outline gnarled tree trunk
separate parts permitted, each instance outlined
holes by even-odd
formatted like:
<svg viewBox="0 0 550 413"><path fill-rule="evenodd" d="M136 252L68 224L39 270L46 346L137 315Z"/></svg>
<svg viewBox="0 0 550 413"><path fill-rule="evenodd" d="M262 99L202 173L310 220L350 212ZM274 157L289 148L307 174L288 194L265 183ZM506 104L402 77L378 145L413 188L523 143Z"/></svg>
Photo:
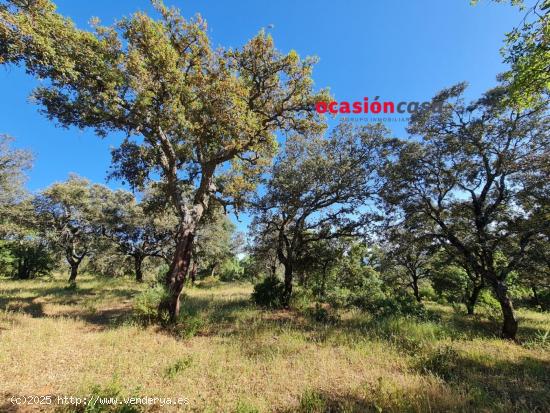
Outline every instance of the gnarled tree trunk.
<svg viewBox="0 0 550 413"><path fill-rule="evenodd" d="M70 263L69 261L70 267L70 273L69 282L72 283L76 282L76 280L78 273L79 261L71 261Z"/></svg>
<svg viewBox="0 0 550 413"><path fill-rule="evenodd" d="M500 304L503 316L503 322L501 336L506 339L515 340L518 327L518 323L515 317L514 311L513 307L512 302L508 295L508 290L506 284L502 281L496 281L493 286L494 291L497 298Z"/></svg>
<svg viewBox="0 0 550 413"><path fill-rule="evenodd" d="M180 296L189 271L192 257L192 252L195 235L194 225L190 228L184 228L180 230L175 252L166 277L166 284L168 295L165 300L160 303L159 308L159 316L163 317L161 313L168 312L169 320L172 324L176 321L180 310Z"/></svg>

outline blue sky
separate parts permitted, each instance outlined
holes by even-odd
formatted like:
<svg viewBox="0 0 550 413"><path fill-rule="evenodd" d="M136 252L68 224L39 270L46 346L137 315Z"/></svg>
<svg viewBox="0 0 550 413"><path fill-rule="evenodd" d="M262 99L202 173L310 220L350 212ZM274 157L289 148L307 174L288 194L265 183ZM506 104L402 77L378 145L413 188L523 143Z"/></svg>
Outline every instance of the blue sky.
<svg viewBox="0 0 550 413"><path fill-rule="evenodd" d="M207 21L213 44L228 47L239 47L263 27L274 25L269 31L274 38L276 46L283 51L296 50L301 56L316 55L321 59L313 75L318 88L329 86L336 101L351 101L380 96L380 100L425 101L443 88L464 80L470 83L469 95L473 98L496 84L495 75L505 69L499 51L503 44L504 35L520 22L523 13L508 5L483 0L475 7L469 6L469 0L392 0L378 1L350 0L346 1L308 0L299 1L237 0L228 1L166 0L166 4L178 6L187 17L199 12ZM37 82L17 67L0 67L0 133L6 133L16 138L16 146L31 149L36 158L27 186L33 192L55 181L64 180L72 172L104 184L110 161L109 147L119 143L117 135L99 139L93 132L59 128L38 113L38 108L27 99ZM57 0L58 10L73 19L80 28L88 27L89 18L97 15L105 25L138 10L153 11L148 0L96 0L92 2ZM402 136L405 123L389 125L397 135ZM121 187L117 182L109 182L110 187ZM247 218L238 227L244 229Z"/></svg>

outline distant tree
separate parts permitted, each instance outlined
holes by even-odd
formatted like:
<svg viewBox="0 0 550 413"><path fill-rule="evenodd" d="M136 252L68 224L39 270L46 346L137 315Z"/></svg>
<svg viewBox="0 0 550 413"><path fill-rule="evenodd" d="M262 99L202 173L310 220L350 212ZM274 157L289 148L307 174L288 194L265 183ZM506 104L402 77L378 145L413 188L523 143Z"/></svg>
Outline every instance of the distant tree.
<svg viewBox="0 0 550 413"><path fill-rule="evenodd" d="M30 152L24 150L12 149L11 146L13 139L5 135L0 135L0 236L4 236L9 232L10 216L14 211L13 207L22 200L25 193L23 186L26 177L24 172L32 166L32 156Z"/></svg>
<svg viewBox="0 0 550 413"><path fill-rule="evenodd" d="M306 244L299 260L297 261L295 269L298 275L298 282L301 286L312 290L314 294L319 300L323 301L326 297L327 290L335 283L335 269L337 269L343 255L349 247L351 240L343 238L333 238L329 239L321 239Z"/></svg>
<svg viewBox="0 0 550 413"><path fill-rule="evenodd" d="M421 298L419 285L422 280L427 280L432 274L432 259L439 247L431 235L432 230L431 226L432 222L421 222L412 219L406 220L390 228L386 228L384 250L385 248L385 257L384 257L386 272L395 283L402 284L411 289L417 301L421 303Z"/></svg>
<svg viewBox="0 0 550 413"><path fill-rule="evenodd" d="M508 90L500 88L489 91L480 99L466 106L461 98L466 85L460 84L437 94L433 103L443 103L443 110L439 113L421 109L412 118L408 130L413 135L421 136L424 140L404 142L398 152L398 161L387 166L386 176L388 184L383 192L385 200L401 213L432 221L436 230L432 235L462 260L491 287L501 306L503 316L502 337L515 339L517 324L506 280L511 273L517 270L524 260L527 247L538 238L550 222L541 213L524 201L526 194L525 177L542 177L537 171L542 159L547 158L550 148L548 107L543 101L535 108L524 111L502 105Z"/></svg>
<svg viewBox="0 0 550 413"><path fill-rule="evenodd" d="M55 252L45 238L40 235L36 228L36 218L30 200L26 198L6 207L6 216L3 237L0 241L0 274L19 279L31 279L48 274L53 270L56 259Z"/></svg>
<svg viewBox="0 0 550 413"><path fill-rule="evenodd" d="M112 191L106 188L102 200L100 222L102 235L113 241L120 253L131 258L133 262L136 281L143 282L143 272L142 268L144 260L148 257L165 257L170 245L174 243L177 223L177 218L173 215L165 214L156 214L147 209L147 199L140 204L131 193L124 191Z"/></svg>
<svg viewBox="0 0 550 413"><path fill-rule="evenodd" d="M214 276L224 262L233 258L235 254L234 252L233 237L235 230L235 226L224 212L222 208L213 208L208 214L199 227L194 248L194 263L197 267L195 271L200 272L206 276Z"/></svg>
<svg viewBox="0 0 550 413"><path fill-rule="evenodd" d="M55 12L55 6L49 0L37 0L30 2L2 0L0 10L0 54L4 62L24 65L28 73L47 80L32 94L47 116L65 126L73 125L82 128L93 127L100 136L113 131L126 133L127 137L119 147L113 150L113 176L128 181L133 188L141 189L153 178L160 177L161 187L176 210L179 220L177 244L166 279L168 298L159 305L159 312L168 311L171 321L175 321L179 311L179 298L191 265L194 242L200 221L213 199L238 208L248 196L264 167L273 155L277 145L276 131L306 133L324 127L314 108L315 102L329 99L326 92L314 93L311 75L315 59L301 60L294 50L285 55L275 49L271 37L261 32L240 49L212 49L207 36L206 25L202 19L187 21L174 9L168 9L159 2L155 2L162 19L155 20L141 12L121 20L113 27L95 26L95 32L80 30L69 20Z"/></svg>
<svg viewBox="0 0 550 413"><path fill-rule="evenodd" d="M263 233L263 225L256 226L256 222L252 222L249 228L249 234L251 238L246 247L245 276L251 280L251 281L267 277L276 278L280 265L277 255L275 233Z"/></svg>
<svg viewBox="0 0 550 413"><path fill-rule="evenodd" d="M435 291L450 302L457 303L464 303L466 307L468 315L473 315L479 298L480 294L487 285L481 274L474 271L468 264L462 256L458 255L451 249L447 252L443 249L438 252L432 259L432 268L430 280Z"/></svg>
<svg viewBox="0 0 550 413"><path fill-rule="evenodd" d="M358 209L378 191L378 172L382 154L389 141L386 137L387 131L382 125L371 125L355 128L349 124L340 124L326 139L320 136L312 137L304 135L295 136L287 141L284 152L277 161L273 169L272 176L267 183L265 193L255 204L256 216L254 222L256 238L275 239L278 259L285 268L283 305L288 306L291 296L295 268L301 259L307 244L321 240L353 235L368 218L368 213L360 214Z"/></svg>
<svg viewBox="0 0 550 413"><path fill-rule="evenodd" d="M73 175L67 181L53 184L34 197L33 202L36 220L35 226L45 239L63 253L70 267L69 282L75 282L78 274L78 269L84 258L92 254L97 243L100 239L100 228L97 223L102 202L101 194L104 190L99 186L92 186L88 180Z"/></svg>

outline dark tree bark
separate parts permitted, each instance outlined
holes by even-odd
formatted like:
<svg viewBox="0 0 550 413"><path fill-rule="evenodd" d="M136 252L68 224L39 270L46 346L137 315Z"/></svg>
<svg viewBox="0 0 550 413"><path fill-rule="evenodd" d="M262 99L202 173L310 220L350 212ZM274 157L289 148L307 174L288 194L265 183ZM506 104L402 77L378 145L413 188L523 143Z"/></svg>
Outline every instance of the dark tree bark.
<svg viewBox="0 0 550 413"><path fill-rule="evenodd" d="M78 273L78 269L80 262L78 261L73 261L69 263L70 265L70 276L68 281L71 283L75 283Z"/></svg>
<svg viewBox="0 0 550 413"><path fill-rule="evenodd" d="M86 250L79 254L76 251L74 244L66 248L65 252L67 261L70 266L70 276L68 281L71 283L75 283L78 274L78 270L79 266L86 255L87 251Z"/></svg>
<svg viewBox="0 0 550 413"><path fill-rule="evenodd" d="M190 266L192 256L192 252L195 234L193 229L184 229L180 231L174 256L169 268L166 279L166 285L168 292L168 296L159 306L159 317L166 311L168 312L169 320L172 323L176 322L180 311L180 296L183 289Z"/></svg>
<svg viewBox="0 0 550 413"><path fill-rule="evenodd" d="M411 284L415 298L416 298L417 302L421 303L421 296L419 290L418 281L418 277L414 276L416 277L412 277L412 281Z"/></svg>
<svg viewBox="0 0 550 413"><path fill-rule="evenodd" d="M515 340L518 327L518 323L515 317L514 311L513 307L512 302L508 295L508 291L507 287L505 283L501 281L497 281L493 287L495 294L500 304L503 316L503 322L501 334L502 338L511 340Z"/></svg>
<svg viewBox="0 0 550 413"><path fill-rule="evenodd" d="M293 285L293 270L292 265L288 263L284 263L285 270L284 277L284 287L282 301L283 306L287 309L290 305L290 301L292 293Z"/></svg>
<svg viewBox="0 0 550 413"><path fill-rule="evenodd" d="M536 286L534 285L532 285L531 289L533 293L533 299L534 303L536 306L540 306L541 305Z"/></svg>
<svg viewBox="0 0 550 413"><path fill-rule="evenodd" d="M203 165L203 173L199 187L195 196L192 209L182 208L184 204L179 193L177 172L173 150L171 146L168 151L170 156L170 166L165 165L174 206L180 211L180 226L176 237L177 241L174 255L165 279L165 284L168 294L165 300L160 303L158 309L159 316L162 320L164 311L168 313L170 323L176 323L180 310L180 296L190 269L197 226L208 207L210 195L215 192L215 186L212 181L216 165ZM170 146L164 134L160 131L160 137L164 146Z"/></svg>
<svg viewBox="0 0 550 413"><path fill-rule="evenodd" d="M135 277L135 278L137 282L143 282L143 278L142 265L143 262L145 257L141 255L137 254L135 255L134 256Z"/></svg>
<svg viewBox="0 0 550 413"><path fill-rule="evenodd" d="M191 268L190 275L192 285L194 285L196 280L197 269L197 265L196 261L193 261Z"/></svg>
<svg viewBox="0 0 550 413"><path fill-rule="evenodd" d="M474 315L475 309L479 295L482 290L484 286L480 283L481 284L474 284L473 288L466 300L467 314L470 315Z"/></svg>

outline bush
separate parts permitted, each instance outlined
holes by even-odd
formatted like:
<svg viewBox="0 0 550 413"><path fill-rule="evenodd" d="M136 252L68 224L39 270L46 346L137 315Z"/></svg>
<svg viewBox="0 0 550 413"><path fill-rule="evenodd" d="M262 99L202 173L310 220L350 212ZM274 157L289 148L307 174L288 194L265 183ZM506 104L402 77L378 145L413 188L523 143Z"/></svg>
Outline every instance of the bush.
<svg viewBox="0 0 550 413"><path fill-rule="evenodd" d="M336 324L340 319L339 315L333 311L330 310L322 306L318 303L316 303L315 307L308 310L308 315L315 321L322 324Z"/></svg>
<svg viewBox="0 0 550 413"><path fill-rule="evenodd" d="M147 323L151 323L158 320L158 307L160 303L166 296L167 292L163 285L159 284L155 284L154 286L145 290L134 299L134 309L136 317L141 321Z"/></svg>
<svg viewBox="0 0 550 413"><path fill-rule="evenodd" d="M425 307L420 303L409 293L400 291L390 292L384 291L375 278L371 283L355 290L337 287L331 290L327 295L327 301L332 307L339 308L357 308L370 313L376 317L384 317L396 315L408 315L420 318L424 318L427 316Z"/></svg>
<svg viewBox="0 0 550 413"><path fill-rule="evenodd" d="M481 310L480 312L485 315L490 319L499 320L501 316L501 308L499 303L490 290L483 290L480 294L478 300L477 307Z"/></svg>
<svg viewBox="0 0 550 413"><path fill-rule="evenodd" d="M225 260L220 269L220 280L225 282L230 281L235 281L243 279L244 273L244 269L240 263L236 258Z"/></svg>
<svg viewBox="0 0 550 413"><path fill-rule="evenodd" d="M164 372L164 377L172 379L190 367L193 363L193 359L189 356L185 356L184 358L179 359L173 364L167 367Z"/></svg>
<svg viewBox="0 0 550 413"><path fill-rule="evenodd" d="M267 277L262 282L255 285L252 297L253 302L261 306L269 308L277 308L282 307L284 287L283 283L275 277Z"/></svg>
<svg viewBox="0 0 550 413"><path fill-rule="evenodd" d="M409 293L398 292L392 295L387 295L383 298L377 301L370 303L370 307L368 307L371 313L379 317L384 317L396 315L412 316L418 318L423 319L427 318L427 313L425 307L420 303Z"/></svg>
<svg viewBox="0 0 550 413"><path fill-rule="evenodd" d="M208 276L199 281L196 283L196 287L205 289L214 288L220 286L220 280L215 276Z"/></svg>

